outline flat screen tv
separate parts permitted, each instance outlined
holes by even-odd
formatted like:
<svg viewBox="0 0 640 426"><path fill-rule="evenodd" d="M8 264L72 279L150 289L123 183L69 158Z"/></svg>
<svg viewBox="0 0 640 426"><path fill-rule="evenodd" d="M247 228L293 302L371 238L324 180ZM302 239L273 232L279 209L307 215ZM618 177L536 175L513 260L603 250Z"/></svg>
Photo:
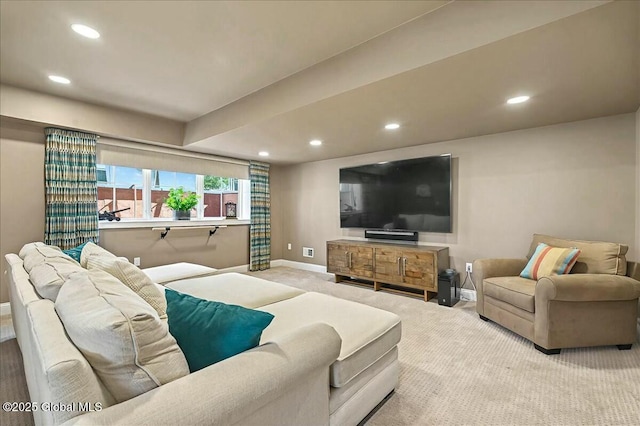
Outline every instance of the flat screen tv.
<svg viewBox="0 0 640 426"><path fill-rule="evenodd" d="M452 229L451 202L451 154L379 163L340 169L340 216L341 228L356 228L402 230L442 233L450 233Z"/></svg>

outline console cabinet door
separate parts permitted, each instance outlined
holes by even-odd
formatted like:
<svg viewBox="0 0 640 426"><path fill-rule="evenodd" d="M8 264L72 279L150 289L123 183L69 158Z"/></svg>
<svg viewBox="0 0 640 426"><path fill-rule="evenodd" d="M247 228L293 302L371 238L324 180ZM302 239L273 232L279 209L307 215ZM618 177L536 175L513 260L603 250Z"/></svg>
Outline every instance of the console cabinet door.
<svg viewBox="0 0 640 426"><path fill-rule="evenodd" d="M330 242L332 243L327 243L327 272L342 275L348 275L350 274L348 254L349 252L349 245L336 243Z"/></svg>
<svg viewBox="0 0 640 426"><path fill-rule="evenodd" d="M434 253L430 252L410 251L406 251L402 253L404 259L403 272L403 282L411 285L425 288L433 291L437 291L436 278Z"/></svg>
<svg viewBox="0 0 640 426"><path fill-rule="evenodd" d="M373 271L373 266L374 250L372 247L358 246L351 246L348 251L348 263L350 274L357 277L372 279L374 274Z"/></svg>
<svg viewBox="0 0 640 426"><path fill-rule="evenodd" d="M401 272L402 252L396 249L384 247L377 247L375 250L375 280L380 282L392 284L403 284L403 279Z"/></svg>

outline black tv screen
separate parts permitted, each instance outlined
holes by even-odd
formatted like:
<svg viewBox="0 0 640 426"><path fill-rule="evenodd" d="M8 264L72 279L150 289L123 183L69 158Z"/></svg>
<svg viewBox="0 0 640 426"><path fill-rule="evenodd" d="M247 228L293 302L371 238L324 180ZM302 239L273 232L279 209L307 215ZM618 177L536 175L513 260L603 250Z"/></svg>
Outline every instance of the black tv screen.
<svg viewBox="0 0 640 426"><path fill-rule="evenodd" d="M444 155L373 164L340 169L340 216L341 228L356 228L402 230L443 233L451 233L451 154Z"/></svg>

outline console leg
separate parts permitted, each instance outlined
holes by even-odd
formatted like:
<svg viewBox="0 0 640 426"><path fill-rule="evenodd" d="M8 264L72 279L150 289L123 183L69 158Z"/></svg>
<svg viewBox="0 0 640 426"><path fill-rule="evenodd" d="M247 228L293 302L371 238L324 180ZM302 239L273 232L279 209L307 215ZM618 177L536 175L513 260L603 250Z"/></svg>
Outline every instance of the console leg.
<svg viewBox="0 0 640 426"><path fill-rule="evenodd" d="M623 344L621 345L617 345L618 349L621 350L630 350L632 346L632 344Z"/></svg>
<svg viewBox="0 0 640 426"><path fill-rule="evenodd" d="M484 321L491 321L488 318L480 314L479 313L479 318Z"/></svg>
<svg viewBox="0 0 640 426"><path fill-rule="evenodd" d="M540 346L536 344L534 344L535 349L545 354L546 355L555 355L560 354L561 350L562 349L547 349Z"/></svg>

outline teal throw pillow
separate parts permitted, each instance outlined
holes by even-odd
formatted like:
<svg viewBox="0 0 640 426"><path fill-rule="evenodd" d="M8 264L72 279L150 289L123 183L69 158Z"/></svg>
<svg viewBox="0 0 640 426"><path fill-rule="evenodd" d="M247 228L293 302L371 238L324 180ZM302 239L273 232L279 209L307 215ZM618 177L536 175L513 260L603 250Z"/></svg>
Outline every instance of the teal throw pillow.
<svg viewBox="0 0 640 426"><path fill-rule="evenodd" d="M65 250L63 250L63 252L71 257L78 262L80 262L80 258L82 250L87 243L86 241L85 243L73 248Z"/></svg>
<svg viewBox="0 0 640 426"><path fill-rule="evenodd" d="M194 372L220 361L252 348L258 346L262 332L273 320L274 316L268 313L249 309L239 306L201 299L166 288L167 312L169 329L185 356L189 366L190 372Z"/></svg>

